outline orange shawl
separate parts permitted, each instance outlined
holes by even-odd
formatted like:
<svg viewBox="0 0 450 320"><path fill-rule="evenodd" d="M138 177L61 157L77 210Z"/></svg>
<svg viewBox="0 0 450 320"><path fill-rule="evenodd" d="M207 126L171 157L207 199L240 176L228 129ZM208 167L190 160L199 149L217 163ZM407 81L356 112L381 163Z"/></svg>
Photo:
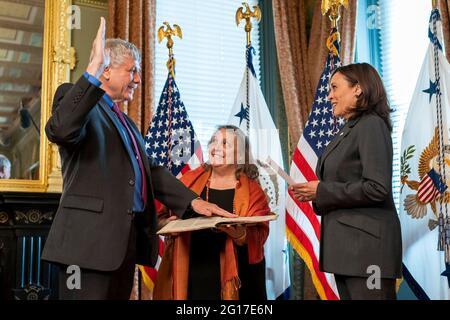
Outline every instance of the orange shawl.
<svg viewBox="0 0 450 320"><path fill-rule="evenodd" d="M166 237L164 253L158 273L154 293L154 299L159 300L187 300L189 264L190 232L185 232L175 236ZM265 193L256 181L249 179L246 175L241 174L234 198L236 213L240 216L254 216L271 214ZM227 236L224 248L220 254L220 259L222 299L227 300L238 300L239 283L237 260L234 241ZM260 262L264 256L263 246L269 231L268 222L247 227L246 240L248 247L249 263L254 264ZM199 195L204 189L211 174L211 170L205 171L202 166L186 173L180 180L188 187Z"/></svg>

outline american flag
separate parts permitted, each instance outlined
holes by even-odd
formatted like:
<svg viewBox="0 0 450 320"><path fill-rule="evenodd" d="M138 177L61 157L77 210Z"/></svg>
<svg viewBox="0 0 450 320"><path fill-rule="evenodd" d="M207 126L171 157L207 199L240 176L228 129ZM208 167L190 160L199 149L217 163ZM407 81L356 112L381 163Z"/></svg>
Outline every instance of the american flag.
<svg viewBox="0 0 450 320"><path fill-rule="evenodd" d="M145 138L145 147L148 155L154 163L168 168L174 176L180 177L182 174L203 162L203 157L200 142L196 136L191 122L187 114L184 104L181 100L178 88L171 72L169 72L159 103Z"/></svg>
<svg viewBox="0 0 450 320"><path fill-rule="evenodd" d="M195 133L183 102L181 100L179 91L174 78L174 72L169 72L156 110L147 133L144 139L146 151L149 158L156 164L168 168L175 177L179 178L186 172L200 165L203 161L203 156L200 143ZM158 261L155 268L144 267L140 267L144 282L149 289L153 290L156 279L157 270L161 260L163 252L163 239L161 236L160 240ZM157 203L157 208L161 205Z"/></svg>
<svg viewBox="0 0 450 320"><path fill-rule="evenodd" d="M329 52L324 69L317 87L311 111L302 135L294 152L292 159L290 175L297 183L316 180L315 170L318 158L337 133L344 123L344 119L336 119L332 113L332 105L328 99L329 87L329 82L332 72L341 65L339 54L339 34L336 29L333 29L327 41ZM299 202L289 193L286 205L286 230L288 240L303 260L309 269L316 289L321 299L331 300L339 299L333 275L324 273L319 270L320 218L314 213L311 203Z"/></svg>

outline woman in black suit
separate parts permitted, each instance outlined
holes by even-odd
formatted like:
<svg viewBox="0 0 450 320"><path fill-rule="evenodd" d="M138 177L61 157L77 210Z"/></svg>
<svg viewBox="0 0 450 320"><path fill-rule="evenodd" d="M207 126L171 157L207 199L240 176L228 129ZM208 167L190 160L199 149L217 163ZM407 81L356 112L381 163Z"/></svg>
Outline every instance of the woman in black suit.
<svg viewBox="0 0 450 320"><path fill-rule="evenodd" d="M334 116L346 118L347 123L328 146L318 160L316 171L318 180L292 185L290 189L299 201L312 201L316 214L321 215L320 269L334 274L341 299L396 299L395 280L401 277L401 256L402 252L400 224L392 197L392 148L391 133L392 127L389 116L391 111L383 84L376 70L367 63L349 65L338 68L331 77L329 99L332 103Z"/></svg>

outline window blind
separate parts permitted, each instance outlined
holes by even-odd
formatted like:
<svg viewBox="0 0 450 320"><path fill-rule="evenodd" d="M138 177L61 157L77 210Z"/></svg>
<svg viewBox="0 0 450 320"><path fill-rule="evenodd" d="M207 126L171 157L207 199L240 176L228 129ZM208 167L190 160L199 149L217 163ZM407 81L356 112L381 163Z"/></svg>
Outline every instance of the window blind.
<svg viewBox="0 0 450 320"><path fill-rule="evenodd" d="M392 109L396 110L391 115L393 130L392 134L394 154L393 163L393 195L398 211L399 207L400 175L400 158L402 131L415 85L420 71L428 44L428 22L431 11L431 1L417 0L380 0L380 23L381 69L384 83Z"/></svg>
<svg viewBox="0 0 450 320"><path fill-rule="evenodd" d="M164 21L181 26L183 39L175 38L173 50L176 61L176 81L183 101L195 131L202 145L202 149L206 160L206 146L217 125L226 124L244 72L245 58L246 34L244 30L245 20L241 22L239 27L236 26L235 17L236 10L243 4L241 0L211 0L207 1L193 0L162 0L156 2L156 25L158 30ZM164 39L161 44L156 44L155 53L155 110L167 76L166 62L168 58L168 50ZM251 35L252 44L256 52L253 62L259 80L260 78L260 62L259 27L258 23L254 23ZM248 1L251 8L259 2L255 1Z"/></svg>

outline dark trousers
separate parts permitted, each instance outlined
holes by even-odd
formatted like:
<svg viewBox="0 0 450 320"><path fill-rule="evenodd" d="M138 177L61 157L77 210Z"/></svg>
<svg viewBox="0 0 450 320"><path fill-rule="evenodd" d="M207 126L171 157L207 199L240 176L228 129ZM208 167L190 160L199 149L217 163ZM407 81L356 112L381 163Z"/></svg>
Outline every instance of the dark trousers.
<svg viewBox="0 0 450 320"><path fill-rule="evenodd" d="M68 289L67 280L71 275L66 273L67 265L60 265L59 278L59 300L129 300L132 289L135 269L136 255L136 232L134 223L131 223L130 234L128 246L126 254L121 266L116 271L107 272L85 269L80 269L81 281L81 289ZM73 282L69 279L69 283Z"/></svg>
<svg viewBox="0 0 450 320"><path fill-rule="evenodd" d="M395 289L396 279L380 279L380 288L378 289L374 288L370 289L367 283L368 278L347 276L335 274L335 278L337 287L339 294L341 300L396 300L396 293Z"/></svg>

